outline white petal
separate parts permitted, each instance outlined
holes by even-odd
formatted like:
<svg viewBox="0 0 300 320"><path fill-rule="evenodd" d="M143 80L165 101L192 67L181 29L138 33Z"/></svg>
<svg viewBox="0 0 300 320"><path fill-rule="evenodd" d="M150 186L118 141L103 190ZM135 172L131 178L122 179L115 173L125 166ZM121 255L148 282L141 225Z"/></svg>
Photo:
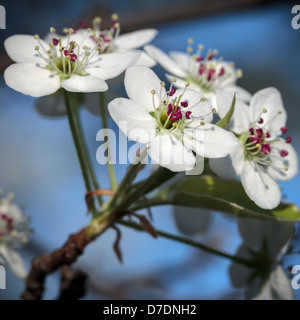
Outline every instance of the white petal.
<svg viewBox="0 0 300 320"><path fill-rule="evenodd" d="M236 178L241 172L243 167L244 159L244 151L242 146L240 144L240 146L236 151L225 157L212 159L209 159L209 163L210 167L216 174L225 179L236 179Z"/></svg>
<svg viewBox="0 0 300 320"><path fill-rule="evenodd" d="M190 236L194 236L198 234L204 233L208 229L211 224L212 220L212 212L209 210L194 208L175 206L173 212L175 223L179 231L183 234Z"/></svg>
<svg viewBox="0 0 300 320"><path fill-rule="evenodd" d="M180 102L181 101L187 101L189 106L185 108L181 108L185 111L192 111L192 117L198 117L205 121L206 122L210 123L211 122L213 117L213 113L212 111L213 109L211 105L205 97L201 93L194 90L189 89L183 90L185 89L177 89L175 93L172 97L174 100L176 96L177 98L182 95ZM201 102L201 98L205 98L205 101Z"/></svg>
<svg viewBox="0 0 300 320"><path fill-rule="evenodd" d="M160 103L160 96L163 98L166 92L164 87L160 86L160 80L154 72L150 68L143 66L134 66L127 69L125 75L124 83L125 87L128 97L144 107L148 112L154 111L153 102L153 95L151 92L153 89L155 92L154 99L155 107L158 107Z"/></svg>
<svg viewBox="0 0 300 320"><path fill-rule="evenodd" d="M293 223L286 222L268 221L259 219L249 218L242 218L238 220L238 226L239 232L242 238L244 243L248 246L252 248L261 249L265 243L267 245L267 249L274 261L278 259L277 258L280 254L284 254L283 249L287 249L288 244L289 244L294 233L294 227Z"/></svg>
<svg viewBox="0 0 300 320"><path fill-rule="evenodd" d="M34 39L34 37L30 35L15 35L8 38L4 41L4 45L7 53L13 61L18 62L35 62L39 63L43 62L42 58L38 54L35 48L37 45L40 46L40 51L45 57L46 55L43 51L40 44L39 44L38 40ZM45 50L48 50L48 44L40 38L40 43L44 46Z"/></svg>
<svg viewBox="0 0 300 320"><path fill-rule="evenodd" d="M155 120L145 109L132 100L122 98L118 98L109 103L108 108L110 114L112 118L119 126L122 131L132 140L142 143L146 143L152 140L155 134L156 121Z"/></svg>
<svg viewBox="0 0 300 320"><path fill-rule="evenodd" d="M99 78L91 76L86 76L72 75L70 78L61 82L61 86L66 90L72 92L80 92L84 93L97 92L102 92L107 91L108 87L105 81Z"/></svg>
<svg viewBox="0 0 300 320"><path fill-rule="evenodd" d="M164 134L166 135L155 136L150 145L148 151L149 156L157 163L162 166L172 171L177 172L183 171L190 170L194 168L195 162L195 157L191 150L187 149L182 143L170 134Z"/></svg>
<svg viewBox="0 0 300 320"><path fill-rule="evenodd" d="M237 79L237 72L232 62L226 61L219 62L218 60L213 60L212 62L215 66L217 75L221 70L223 67L225 71L225 76L217 80L219 82L216 82L215 88L224 88L228 86L235 85L235 83Z"/></svg>
<svg viewBox="0 0 300 320"><path fill-rule="evenodd" d="M233 115L231 119L230 128L233 131L238 134L245 132L249 129L250 121L248 114L249 113L248 106L236 99L235 107ZM230 108L233 100L234 94L229 94L226 90L222 89L218 89L216 92L217 108L220 118L222 118L226 115Z"/></svg>
<svg viewBox="0 0 300 320"><path fill-rule="evenodd" d="M252 279L251 283L247 289L245 293L245 299L248 300L269 300L271 297L271 289L269 280L268 280L263 284L262 285L262 280L260 276L256 276Z"/></svg>
<svg viewBox="0 0 300 320"><path fill-rule="evenodd" d="M276 135L281 134L280 128L285 126L287 118L286 110L284 108L280 92L274 88L270 87L259 91L255 94L253 96L250 103L251 121L257 121L263 109L263 108L267 109L267 113L263 113L261 117L265 121L261 126L270 131L272 136L274 134ZM277 114L279 110L282 114Z"/></svg>
<svg viewBox="0 0 300 320"><path fill-rule="evenodd" d="M273 272L272 272L269 280L271 288L271 296L272 300L293 300L294 296L293 289L292 289L290 280L280 265L277 265L277 266Z"/></svg>
<svg viewBox="0 0 300 320"><path fill-rule="evenodd" d="M60 86L60 82L59 78L57 74L45 68L39 67L34 63L18 63L11 65L5 70L4 74L4 78L7 85L15 90L27 95L30 95L34 97L39 97L51 94L57 91Z"/></svg>
<svg viewBox="0 0 300 320"><path fill-rule="evenodd" d="M151 45L149 45L144 47L145 51L154 59L168 72L177 77L187 78L187 72L183 69L172 59L166 54L162 51L156 47Z"/></svg>
<svg viewBox="0 0 300 320"><path fill-rule="evenodd" d="M87 46L89 50L93 49L96 45L96 43L90 38L91 34L85 29L79 29L81 30L77 30L76 33L72 34L70 38L69 37L69 41L73 41L77 43L82 49L83 46ZM68 37L61 37L63 46L68 46Z"/></svg>
<svg viewBox="0 0 300 320"><path fill-rule="evenodd" d="M205 125L200 127L196 129L189 128L184 131L184 143L199 155L209 158L219 158L224 157L229 154L237 150L240 144L233 134L215 125L206 123ZM191 140L188 136L195 137Z"/></svg>
<svg viewBox="0 0 300 320"><path fill-rule="evenodd" d="M272 209L278 206L280 202L281 196L280 188L276 182L268 173L264 168L259 165L254 165L253 161L245 161L243 167L241 174L241 181L246 192L250 199L254 201L258 206L264 209Z"/></svg>
<svg viewBox="0 0 300 320"><path fill-rule="evenodd" d="M211 108L217 108L216 96L214 92L208 92L204 93L199 85L193 82L191 82L190 81L188 89L193 90L199 92L202 96L206 98L207 101L211 104ZM185 88L186 86L186 80L178 78L176 78L176 82L173 85L177 88ZM170 81L168 82L172 82L172 79L174 76L167 74L166 73L166 78Z"/></svg>
<svg viewBox="0 0 300 320"><path fill-rule="evenodd" d="M119 49L136 49L143 46L148 43L152 41L154 37L159 33L156 29L143 29L141 30L140 30L124 34L121 34L115 41L115 46Z"/></svg>
<svg viewBox="0 0 300 320"><path fill-rule="evenodd" d="M219 176L224 179L228 179L232 180L237 178L238 174L234 168L232 161L232 159L229 154L228 156L221 158L209 159L209 165L211 169L212 170Z"/></svg>
<svg viewBox="0 0 300 320"><path fill-rule="evenodd" d="M248 283L249 277L252 271L251 269L239 263L235 262L230 265L229 270L229 274L231 281L232 285L237 288L242 288L246 287ZM236 255L237 257L242 258L249 259L250 257L248 249L245 245L242 244L238 249Z"/></svg>
<svg viewBox="0 0 300 320"><path fill-rule="evenodd" d="M139 58L142 52L137 51L133 51L134 52L111 53L100 55L98 59L94 62L87 65L85 70L88 74L93 76L98 77L104 80L110 79L118 76L130 66L134 65Z"/></svg>
<svg viewBox="0 0 300 320"><path fill-rule="evenodd" d="M150 68L154 67L156 65L156 61L146 53L143 51L142 50L141 54L140 58L139 58L135 64L135 65L139 65L146 66Z"/></svg>
<svg viewBox="0 0 300 320"><path fill-rule="evenodd" d="M188 55L188 54L180 52L170 52L169 54L171 57L183 70L188 71L189 69L189 63L194 60Z"/></svg>
<svg viewBox="0 0 300 320"><path fill-rule="evenodd" d="M204 169L204 158L201 156L197 154L195 154L196 161L195 162L195 166L194 168L190 170L186 170L185 175L190 175L188 176L195 175L199 175L203 173Z"/></svg>
<svg viewBox="0 0 300 320"><path fill-rule="evenodd" d="M295 150L290 143L285 143L285 141L281 139L281 140L272 144L271 147L270 157L271 161L271 166L268 167L268 170L273 177L280 180L289 180L293 178L298 172L298 158L297 154ZM288 155L285 158L280 155L281 150L285 150L288 151ZM286 166L288 169L286 172L284 169Z"/></svg>
<svg viewBox="0 0 300 320"><path fill-rule="evenodd" d="M12 248L8 246L4 245L0 245L0 253L8 264L12 270L15 275L21 279L25 279L27 275L27 272L25 268L22 260L19 254Z"/></svg>
<svg viewBox="0 0 300 320"><path fill-rule="evenodd" d="M177 88L184 88L186 87L186 83L187 81L183 79L177 77L176 80L177 81L173 83L173 86ZM201 93L204 97L205 96L203 92L201 90L199 86L192 82L190 82L189 89L192 89L196 91ZM174 78L174 75L166 74L166 77L171 84L173 82L172 78Z"/></svg>
<svg viewBox="0 0 300 320"><path fill-rule="evenodd" d="M237 100L240 100L244 102L250 102L252 95L248 91L241 87L236 85L230 85L223 88L221 88L227 92L227 93L232 94L236 93L236 96Z"/></svg>

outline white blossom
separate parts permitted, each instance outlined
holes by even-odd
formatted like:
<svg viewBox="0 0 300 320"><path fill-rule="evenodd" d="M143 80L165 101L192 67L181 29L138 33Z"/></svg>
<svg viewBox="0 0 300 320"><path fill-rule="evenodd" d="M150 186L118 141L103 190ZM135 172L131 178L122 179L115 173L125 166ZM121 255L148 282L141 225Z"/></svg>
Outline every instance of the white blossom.
<svg viewBox="0 0 300 320"><path fill-rule="evenodd" d="M232 94L236 91L238 100L249 101L251 96L249 92L236 85L237 79L242 76L242 71L239 69L235 69L234 64L231 62L223 61L223 58L216 59L218 54L217 50L209 50L206 55L204 55L203 46L199 44L198 51L193 55L193 50L189 45L187 53L179 52L172 52L168 55L153 45L147 45L145 48L146 52L151 56L168 72L167 77L170 81L173 76L178 78L175 86L183 88L186 81L189 81L191 85L190 88L199 91L207 98L214 108L217 108L216 99L216 90L220 89Z"/></svg>
<svg viewBox="0 0 300 320"><path fill-rule="evenodd" d="M30 232L28 225L28 220L23 214L19 207L12 203L11 198L2 198L0 201L0 264L5 264L5 262L8 264L16 276L22 279L26 277L27 273L22 260L16 249L28 241L28 236Z"/></svg>
<svg viewBox="0 0 300 320"><path fill-rule="evenodd" d="M134 64L140 58L140 52L112 53L108 55L98 55L99 47L88 36L84 37L70 29L65 30L66 36L60 37L56 37L54 28L50 28L52 38L50 43L45 42L37 35L33 36L27 35L14 35L5 40L4 45L7 52L11 59L16 62L7 68L4 73L4 77L6 84L15 90L34 97L39 97L51 94L57 91L61 87L70 92L97 92L106 91L108 87L105 80L116 77L120 74L129 66Z"/></svg>
<svg viewBox="0 0 300 320"><path fill-rule="evenodd" d="M260 207L266 209L273 209L279 205L281 198L281 192L277 180L288 180L294 177L298 171L298 158L295 150L291 145L292 138L288 136L284 139L280 136L287 132L286 122L287 116L279 91L274 88L267 88L257 92L252 98L249 106L239 102L236 103L235 111L232 118L230 129L236 136L240 143L239 149L235 152L224 158L220 159L210 159L210 166L219 176L226 178L233 178L240 175L243 186L248 196ZM217 96L219 111L221 115L226 113L231 104L232 96L227 95L223 92L218 92Z"/></svg>
<svg viewBox="0 0 300 320"><path fill-rule="evenodd" d="M277 222L245 218L241 218L238 223L239 231L243 241L242 245L237 249L237 256L243 258L255 261L255 267L250 268L236 262L231 265L229 271L230 276L233 286L239 288L246 288L245 295L245 299L265 300L263 299L274 300L289 300L293 299L293 292L290 280L280 264L280 260L285 253L288 247L294 232L294 228L293 223Z"/></svg>
<svg viewBox="0 0 300 320"><path fill-rule="evenodd" d="M148 155L157 163L173 171L182 171L194 169L196 161L195 153L203 157L217 157L224 156L235 150L238 144L232 134L210 123L212 119L214 110L205 98L198 92L186 88L176 90L171 86L168 92L165 88L165 83L161 81L152 70L144 66L132 66L125 72L125 88L129 99L121 98L116 99L109 103L108 108L111 116L121 129L130 139L146 145ZM125 129L122 124L127 124Z"/></svg>

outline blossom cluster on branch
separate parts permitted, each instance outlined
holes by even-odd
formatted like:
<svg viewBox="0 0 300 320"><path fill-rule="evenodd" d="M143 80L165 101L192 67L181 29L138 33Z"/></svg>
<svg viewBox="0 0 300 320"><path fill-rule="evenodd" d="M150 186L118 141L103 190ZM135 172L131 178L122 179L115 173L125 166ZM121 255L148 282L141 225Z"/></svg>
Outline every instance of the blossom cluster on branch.
<svg viewBox="0 0 300 320"><path fill-rule="evenodd" d="M94 18L92 28L65 28L62 36L52 27L49 34L42 40L39 35L13 35L3 42L8 55L15 62L5 70L4 78L7 85L20 93L39 98L47 96L54 97L54 101L64 102L86 188L86 199L89 210L92 214L90 239L97 237L109 226L119 231L115 225L127 215L137 218L141 226L152 235L157 235L151 224L145 217L135 213L136 208L150 208L152 202L158 205L165 201L170 204L235 213L240 216L238 224L245 244L240 247L236 257L220 254L235 261L230 269L233 279L233 284L239 287L250 285L247 292L247 298L273 297L292 298L291 290L277 291L277 284L269 280L279 276L286 277L278 263L293 235L293 222L299 218L299 209L292 205L285 210L294 210L297 218L290 218L290 211L282 212L282 220L269 222L264 220L276 218L272 211L287 205L281 203L281 191L277 180L291 180L298 172L297 153L291 144L292 138L287 135L287 114L279 91L272 87L263 89L252 95L236 84L242 73L232 62L224 61L217 50L205 50L201 43L194 51L192 39L188 39L187 51L167 54L157 47L148 44L159 33L154 29L146 29L120 35L120 23L117 15L113 15L110 29L101 29L101 18ZM99 189L84 141L77 108L82 104L78 93L87 95L96 92L100 93L102 127L107 130L106 111L128 138L142 145L135 159L122 181L118 184L109 157L109 147L107 164L111 182L111 190ZM18 208L7 200L2 200L0 207L0 253L20 277L24 276L24 270L11 246L18 242L27 240L28 228L18 232L18 224L25 222ZM105 100L104 92L113 90L106 81L112 79L123 79L119 77L124 71L124 84L128 98L118 97L109 101ZM178 181L167 189L162 186L179 172L199 176L199 181L181 177L187 183L195 182L195 187L189 192L183 186L175 188ZM143 167L141 163L147 155L159 166L145 181L133 184L135 177ZM236 200L228 193L233 186L233 180L242 182L238 189L242 197ZM157 62L165 70L168 84L151 69ZM145 196L160 187L157 197L145 200ZM63 258L52 264L51 271L63 265ZM275 236L279 236L277 248L272 247L273 242L268 239ZM175 196L180 192L186 194L190 202ZM29 274L28 283L33 283L35 271ZM114 248L120 259L119 239ZM206 251L218 254L216 250L205 247ZM217 187L218 179L223 179L222 187ZM105 204L101 196L110 196ZM196 192L202 183L204 190ZM93 199L98 199L98 208ZM222 204L216 209L216 202Z"/></svg>

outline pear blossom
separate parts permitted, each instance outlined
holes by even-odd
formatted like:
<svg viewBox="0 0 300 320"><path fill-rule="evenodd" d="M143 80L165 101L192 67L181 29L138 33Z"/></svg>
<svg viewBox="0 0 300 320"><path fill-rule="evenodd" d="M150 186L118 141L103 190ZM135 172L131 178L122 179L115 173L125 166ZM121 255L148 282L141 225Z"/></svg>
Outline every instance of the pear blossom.
<svg viewBox="0 0 300 320"><path fill-rule="evenodd" d="M28 219L24 216L19 207L11 202L11 198L9 197L0 199L0 264L5 264L5 260L16 276L22 279L26 277L27 272L25 268L22 260L16 249L28 241L28 237L30 230L28 227Z"/></svg>
<svg viewBox="0 0 300 320"><path fill-rule="evenodd" d="M52 35L50 44L43 40L37 35L33 36L27 35L14 35L5 40L4 45L7 52L11 59L16 62L7 68L4 73L4 78L7 85L19 92L35 97L39 97L52 94L62 87L66 90L72 92L100 92L106 91L108 87L105 80L113 78L119 75L129 66L133 64L139 59L140 53L136 52L113 53L109 55L99 55L99 46L90 39L74 32L72 28L64 30L66 36L60 37L56 37L54 28L49 28Z"/></svg>
<svg viewBox="0 0 300 320"><path fill-rule="evenodd" d="M142 47L148 43L152 41L158 32L156 29L149 28L135 31L123 34L121 34L121 25L117 14L112 14L112 21L110 29L105 30L101 28L101 18L99 17L94 18L93 23L93 29L78 29L77 33L84 36L88 36L94 43L98 45L100 54L107 54L115 52L125 52L132 51L136 52L138 48ZM139 50L137 51L141 53L140 57L135 64L138 65L144 65L149 67L153 67L156 63L154 59L152 58L146 53L143 51Z"/></svg>
<svg viewBox="0 0 300 320"><path fill-rule="evenodd" d="M191 90L186 88L175 90L172 85L167 92L165 83L161 81L152 70L144 66L134 66L126 69L124 84L129 99L123 98L118 98L109 103L108 108L112 119L118 124L120 128L131 140L145 144L148 155L158 164L174 172L192 170L196 163L195 153L202 157L217 157L221 154L226 155L234 151L238 144L232 134L210 123L212 119L214 110L206 99L198 92Z"/></svg>
<svg viewBox="0 0 300 320"><path fill-rule="evenodd" d="M251 268L235 262L229 267L229 273L233 286L239 288L246 288L245 295L245 299L266 300L293 300L293 292L290 280L280 264L280 260L287 250L294 232L294 227L292 223L287 223L245 218L243 218L238 221L239 232L243 240L243 242L237 250L237 256L241 258L253 260L254 266Z"/></svg>
<svg viewBox="0 0 300 320"><path fill-rule="evenodd" d="M234 64L231 62L223 61L223 58L217 59L218 54L218 50L209 50L205 55L203 45L199 45L197 52L193 54L193 48L190 46L194 40L188 39L189 45L187 49L187 53L179 52L172 52L168 55L158 48L152 45L145 46L145 51L157 61L169 74L166 75L169 80L174 76L178 78L175 87L183 88L186 81L190 82L190 88L199 91L207 98L214 108L217 108L216 99L216 90L221 89L229 93L237 93L237 99L240 99L246 102L250 100L251 94L244 89L236 85L236 80L242 76L242 71L239 69L235 69Z"/></svg>
<svg viewBox="0 0 300 320"><path fill-rule="evenodd" d="M294 149L291 145L291 137L287 136L284 140L281 135L287 133L286 121L288 117L284 108L280 93L277 89L271 87L258 91L252 98L249 106L237 101L230 128L240 142L239 150L221 159L210 159L210 168L223 178L233 178L240 175L242 184L249 198L262 208L267 209L273 209L279 205L281 198L281 192L276 180L288 180L294 177L298 171L298 160L297 155ZM232 97L222 92L218 92L217 96L219 111L221 115L226 113L231 103Z"/></svg>

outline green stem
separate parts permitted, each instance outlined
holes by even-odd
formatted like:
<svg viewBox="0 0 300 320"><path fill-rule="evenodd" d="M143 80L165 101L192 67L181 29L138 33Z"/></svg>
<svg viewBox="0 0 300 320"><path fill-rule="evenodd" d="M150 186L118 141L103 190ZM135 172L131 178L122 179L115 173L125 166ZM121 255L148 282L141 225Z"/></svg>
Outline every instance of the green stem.
<svg viewBox="0 0 300 320"><path fill-rule="evenodd" d="M176 241L182 243L195 247L202 250L203 251L225 258L244 265L250 268L254 266L253 265L252 260L245 259L225 253L219 250L215 249L185 237L175 235L164 232L156 229L157 234L162 237ZM132 228L138 231L145 231L145 229L139 225L135 223L123 220L118 220L120 221L116 222L124 226Z"/></svg>
<svg viewBox="0 0 300 320"><path fill-rule="evenodd" d="M70 103L69 94L66 90L63 90L66 109L70 128L72 136L80 166L85 186L87 192L91 192L92 190L89 178L88 170L88 166L86 164L84 154L82 148L81 149L80 139L76 125L76 122L73 113L72 107ZM94 202L92 198L90 198L89 203L91 209L93 213L94 216L96 211L95 209Z"/></svg>
<svg viewBox="0 0 300 320"><path fill-rule="evenodd" d="M75 111L75 118L77 126L79 139L80 139L80 143L86 165L87 165L91 180L93 185L93 189L96 190L100 189L100 186L97 180L91 161L86 145L86 143L84 137L80 118L79 114L79 110L78 106L76 106ZM100 208L103 204L103 200L101 196L97 196L98 201Z"/></svg>
<svg viewBox="0 0 300 320"><path fill-rule="evenodd" d="M155 198L151 198L144 201L137 202L131 209L132 211L136 211L154 206L171 205L173 205L174 204L172 200L172 199Z"/></svg>
<svg viewBox="0 0 300 320"><path fill-rule="evenodd" d="M115 173L113 163L112 165L110 155L109 144L108 146L108 159L107 166L111 184L111 189L114 191L118 190L117 189L117 185ZM105 93L104 92L100 92L100 110L102 121L102 125L103 129L107 129L108 127L106 115L105 97ZM106 139L105 142L109 143L108 142Z"/></svg>
<svg viewBox="0 0 300 320"><path fill-rule="evenodd" d="M155 171L145 180L141 183L140 187L126 197L123 201L119 203L115 209L115 213L116 212L129 208L131 204L137 201L142 196L143 196L152 191L173 177L178 173L176 172L172 172L169 170L162 167L160 167Z"/></svg>
<svg viewBox="0 0 300 320"><path fill-rule="evenodd" d="M120 197L120 193L127 187L128 187L128 183L131 181L138 171L140 167L140 165L138 164L136 165L131 165L128 169L117 190L117 192L111 199L110 204L109 202L109 207L114 208L115 205L117 201Z"/></svg>

